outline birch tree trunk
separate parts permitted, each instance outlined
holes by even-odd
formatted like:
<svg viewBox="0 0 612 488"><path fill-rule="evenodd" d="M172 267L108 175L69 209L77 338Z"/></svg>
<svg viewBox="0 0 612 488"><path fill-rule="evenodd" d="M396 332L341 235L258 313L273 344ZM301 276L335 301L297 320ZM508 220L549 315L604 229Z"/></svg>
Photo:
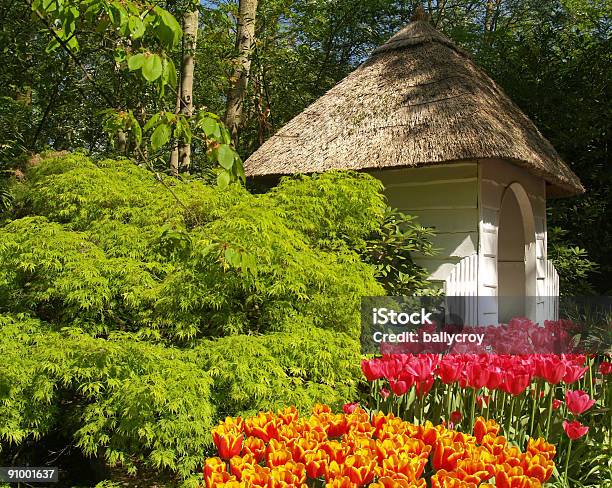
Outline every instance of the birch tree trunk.
<svg viewBox="0 0 612 488"><path fill-rule="evenodd" d="M183 17L183 40L180 84L178 91L177 102L177 108L180 107L178 111L187 118L191 117L193 113L193 86L195 62L195 53L197 42L199 11L197 10L190 12L186 12ZM191 145L180 140L178 144L173 150L170 163L172 173L176 174L180 171L187 171L191 165Z"/></svg>
<svg viewBox="0 0 612 488"><path fill-rule="evenodd" d="M234 145L237 145L239 133L241 127L244 101L245 95L249 80L251 63L251 55L255 40L255 24L258 0L239 0L239 16L238 20L236 45L238 53L237 64L233 77L233 84L230 89L227 98L225 122L231 134Z"/></svg>

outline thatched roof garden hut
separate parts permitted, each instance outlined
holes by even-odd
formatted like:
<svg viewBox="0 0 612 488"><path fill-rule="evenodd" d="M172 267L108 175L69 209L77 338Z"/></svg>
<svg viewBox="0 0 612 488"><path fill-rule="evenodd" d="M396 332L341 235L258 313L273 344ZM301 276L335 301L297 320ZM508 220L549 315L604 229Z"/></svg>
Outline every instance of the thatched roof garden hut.
<svg viewBox="0 0 612 488"><path fill-rule="evenodd" d="M467 54L425 20L418 17L374 51L369 59L282 128L249 157L245 163L247 175L256 177L321 172L333 169L365 170L379 178L385 185L390 205L420 217L421 224L435 226L440 257L420 260L431 272L431 279L444 282L447 294L460 295L541 297L524 301L523 314L535 319L552 316L542 296L558 294L558 278L546 254L546 197L569 196L584 192L581 183L531 121L487 74L475 65ZM478 310L479 322L487 322L505 318L497 304L489 310Z"/></svg>

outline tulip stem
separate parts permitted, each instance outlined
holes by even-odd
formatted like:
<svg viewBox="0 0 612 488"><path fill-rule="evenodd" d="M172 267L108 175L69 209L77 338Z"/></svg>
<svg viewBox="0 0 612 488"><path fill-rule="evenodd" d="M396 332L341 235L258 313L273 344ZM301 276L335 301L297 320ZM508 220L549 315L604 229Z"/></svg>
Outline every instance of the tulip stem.
<svg viewBox="0 0 612 488"><path fill-rule="evenodd" d="M507 421L506 434L507 438L510 439L510 428L512 421L514 406L515 401L515 397L511 396L510 399L510 409Z"/></svg>
<svg viewBox="0 0 612 488"><path fill-rule="evenodd" d="M568 476L568 469L572 446L572 439L569 439L569 442L567 454L565 463L564 474L564 479L568 487L570 487Z"/></svg>
<svg viewBox="0 0 612 488"><path fill-rule="evenodd" d="M476 398L477 392L476 388L474 388L472 394L470 410L470 428L469 432L473 431L474 424L475 410Z"/></svg>
<svg viewBox="0 0 612 488"><path fill-rule="evenodd" d="M545 439L548 440L549 433L551 420L552 410L552 406L555 392L554 385L551 384L550 387L549 398L548 407L547 418L545 435Z"/></svg>
<svg viewBox="0 0 612 488"><path fill-rule="evenodd" d="M536 410L536 408L539 402L539 382L538 380L535 384L535 390L533 400L531 415L529 427L529 436L533 438L534 436L533 427L534 429L534 422Z"/></svg>
<svg viewBox="0 0 612 488"><path fill-rule="evenodd" d="M452 397L452 392L449 386L447 393L446 406L446 419L447 423L450 422L451 405Z"/></svg>
<svg viewBox="0 0 612 488"><path fill-rule="evenodd" d="M374 393L376 400L376 412L378 413L380 410L380 390L378 382L381 380L375 380L373 383Z"/></svg>

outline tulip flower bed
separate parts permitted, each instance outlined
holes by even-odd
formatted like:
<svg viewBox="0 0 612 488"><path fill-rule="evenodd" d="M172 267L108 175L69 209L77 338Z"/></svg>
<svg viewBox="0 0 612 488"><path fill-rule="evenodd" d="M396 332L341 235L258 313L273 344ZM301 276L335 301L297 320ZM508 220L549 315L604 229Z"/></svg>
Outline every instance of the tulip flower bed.
<svg viewBox="0 0 612 488"><path fill-rule="evenodd" d="M492 420L476 418L472 435L428 422L416 425L389 414L367 412L355 405L345 405L345 413L334 414L326 405L317 405L309 418L299 418L296 408L290 407L276 413L260 413L251 419L228 418L212 432L219 456L206 459L204 469L204 480L208 488L241 487L309 487L354 488L365 486L372 488L427 488L453 487L458 488L486 487L509 488L538 488L551 477L554 467L555 447L541 438L537 440L529 439L524 452L499 435L500 426Z"/></svg>
<svg viewBox="0 0 612 488"><path fill-rule="evenodd" d="M362 371L371 385L371 391L363 402L375 411L392 412L406 420L421 423L426 419L436 422L446 421L451 428L470 432L477 415L496 419L502 427L505 437L521 447L531 438L541 436L563 448L565 462L563 479L567 482L568 463L571 459L572 442L588 434L596 436L597 442L609 446L608 458L612 457L612 364L608 361L582 355L529 355L517 356L486 354L479 355L457 354L442 356L434 354L410 355L392 354L362 361Z"/></svg>

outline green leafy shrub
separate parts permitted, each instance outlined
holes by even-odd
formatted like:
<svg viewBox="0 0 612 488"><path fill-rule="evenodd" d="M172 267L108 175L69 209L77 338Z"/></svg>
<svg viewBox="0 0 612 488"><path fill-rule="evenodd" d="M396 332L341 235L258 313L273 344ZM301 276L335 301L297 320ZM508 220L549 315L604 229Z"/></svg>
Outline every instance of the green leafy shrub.
<svg viewBox="0 0 612 488"><path fill-rule="evenodd" d="M387 208L381 225L374 228L365 243L365 247L361 253L364 261L370 263L378 280L384 287L387 294L393 296L434 295L440 293L427 278L429 273L423 268L414 263L413 257L415 253L425 257L435 255L436 251L429 240L433 237L433 229L419 225L415 218L392 208Z"/></svg>
<svg viewBox="0 0 612 488"><path fill-rule="evenodd" d="M95 338L78 331L56 332L46 330L44 324L25 317L0 316L0 353L4 360L0 368L0 447L9 448L31 437L39 440L55 432L72 439L86 455L99 455L102 451L109 465L120 464L132 470L138 461L159 469L169 469L187 477L200 463L200 454L210 443L208 430L215 420L215 410L210 398L211 377L183 351L170 347L141 342L126 334L111 335L106 339Z"/></svg>
<svg viewBox="0 0 612 488"><path fill-rule="evenodd" d="M0 231L0 311L31 313L58 327L78 326L95 335L119 330L182 343L204 337L292 330L295 322L332 330L356 333L359 324L358 305L360 296L382 293L370 269L349 246L369 233L379 223L384 207L378 183L371 177L332 173L299 181L288 179L267 195L252 195L236 184L224 190L194 181L168 180L160 184L152 173L125 160L94 162L79 154L45 160L27 172L27 181L16 188L11 219Z"/></svg>
<svg viewBox="0 0 612 488"><path fill-rule="evenodd" d="M558 227L554 227L549 230L548 236L549 242L548 253L559 275L560 287L560 294L563 296L581 296L594 294L594 290L590 280L590 275L598 270L598 264L590 260L586 250L574 245L568 243L568 232Z"/></svg>

